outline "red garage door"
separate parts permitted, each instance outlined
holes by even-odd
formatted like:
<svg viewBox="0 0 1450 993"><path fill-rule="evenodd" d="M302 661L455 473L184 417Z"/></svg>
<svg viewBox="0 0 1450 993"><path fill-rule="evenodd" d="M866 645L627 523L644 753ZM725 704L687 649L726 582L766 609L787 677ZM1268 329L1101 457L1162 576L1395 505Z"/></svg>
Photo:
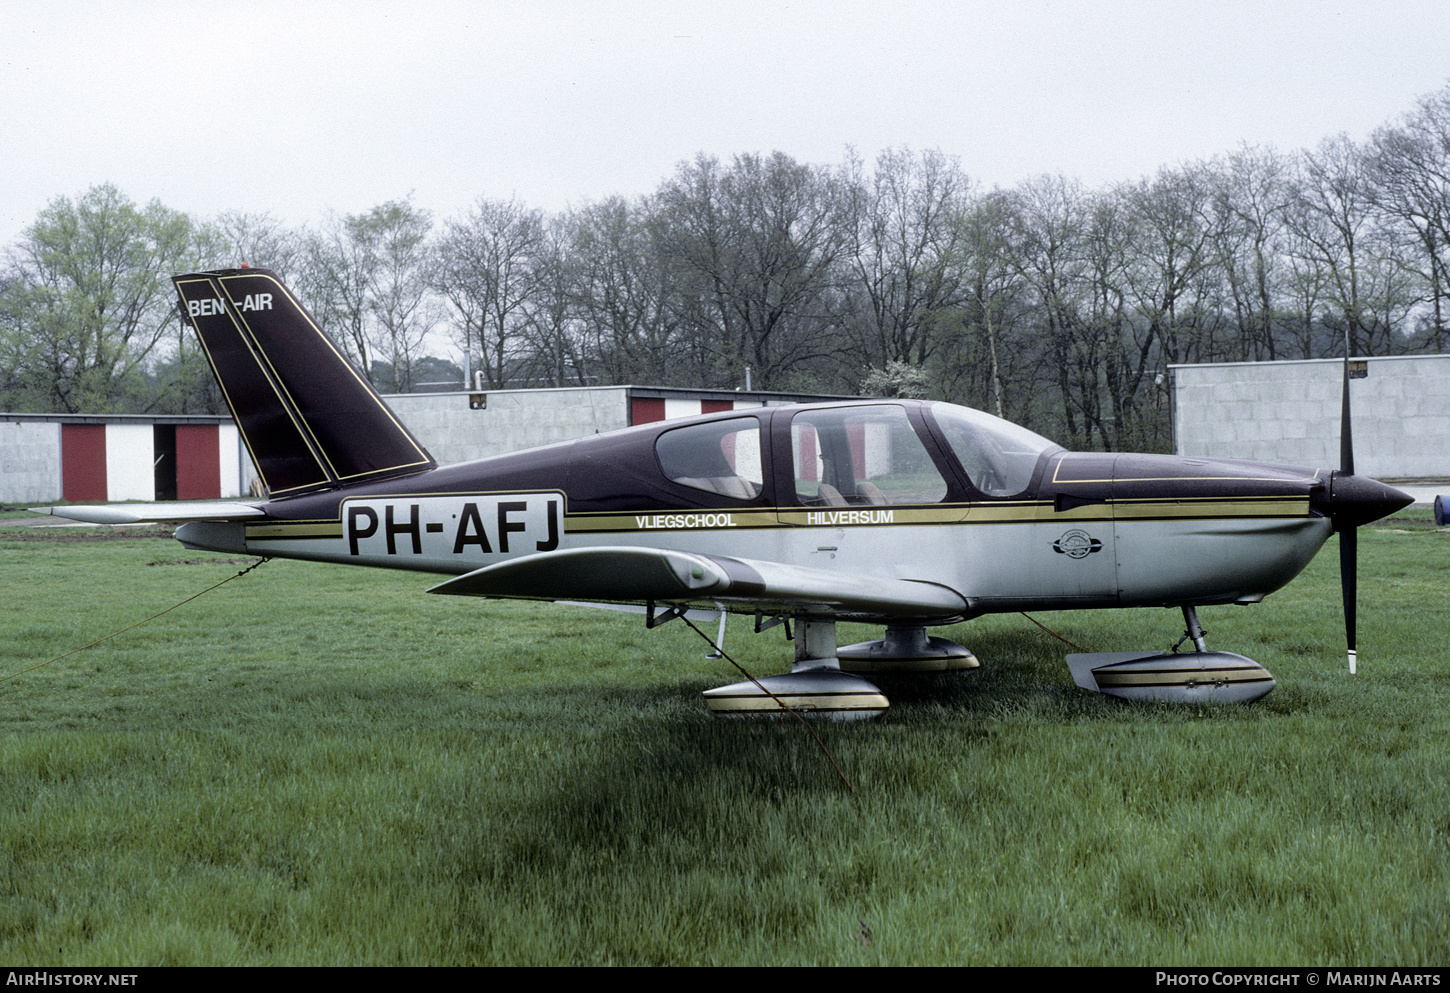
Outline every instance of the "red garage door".
<svg viewBox="0 0 1450 993"><path fill-rule="evenodd" d="M104 424L62 424L61 448L62 452L62 498L70 502L103 501L108 500L106 461L106 430Z"/></svg>
<svg viewBox="0 0 1450 993"><path fill-rule="evenodd" d="M631 405L631 425L638 425L665 420L665 402L663 398L647 398L633 397Z"/></svg>
<svg viewBox="0 0 1450 993"><path fill-rule="evenodd" d="M175 429L176 448L177 500L220 498L219 434L217 425L178 425Z"/></svg>

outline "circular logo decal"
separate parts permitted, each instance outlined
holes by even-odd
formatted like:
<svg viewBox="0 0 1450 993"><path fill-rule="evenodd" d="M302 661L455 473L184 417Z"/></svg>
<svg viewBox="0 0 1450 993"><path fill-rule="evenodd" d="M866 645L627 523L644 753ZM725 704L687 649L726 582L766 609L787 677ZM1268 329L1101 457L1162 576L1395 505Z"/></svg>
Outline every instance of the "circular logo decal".
<svg viewBox="0 0 1450 993"><path fill-rule="evenodd" d="M1056 552L1065 554L1074 559L1080 559L1100 550L1102 546L1101 541L1093 538L1085 531L1075 529L1067 532L1054 542L1052 546Z"/></svg>

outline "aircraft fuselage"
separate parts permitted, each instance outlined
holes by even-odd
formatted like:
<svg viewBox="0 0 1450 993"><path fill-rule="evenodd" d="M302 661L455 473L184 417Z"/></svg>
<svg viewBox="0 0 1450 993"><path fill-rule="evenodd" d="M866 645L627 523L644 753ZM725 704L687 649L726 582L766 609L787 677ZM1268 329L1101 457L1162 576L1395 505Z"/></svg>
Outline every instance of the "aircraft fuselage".
<svg viewBox="0 0 1450 993"><path fill-rule="evenodd" d="M1355 528L1407 505L1409 496L1353 473L1346 365L1340 470L1158 455L1071 452L1005 420L952 404L891 400L752 407L640 427L442 468L273 272L244 268L174 276L179 297L271 499L265 503L184 503L153 510L118 507L66 509L64 515L99 522L185 520L176 537L194 548L429 572L449 577L430 591L450 595L580 602L642 609L652 627L697 608L756 614L757 632L794 617L792 673L707 692L713 713L777 713L782 704L851 719L883 713L888 701L860 672L949 671L979 664L966 647L926 635L926 628L1001 610L1181 606L1192 651L1083 653L1068 658L1077 686L1131 699L1247 702L1273 690L1273 676L1251 659L1207 649L1196 605L1256 602L1297 576L1331 534L1339 531L1349 667L1354 672ZM834 631L840 619L885 623L884 638L841 648Z"/></svg>
<svg viewBox="0 0 1450 993"><path fill-rule="evenodd" d="M1069 452L1051 445L1034 455L1020 492L992 497L978 489L957 450L937 421L945 406L908 401L754 408L680 421L661 422L567 443L385 480L271 501L258 522L185 524L177 536L194 547L454 575L538 553L604 546L654 547L708 555L762 560L846 575L934 583L960 594L965 607L947 621L995 611L1255 602L1301 572L1334 529L1325 513L1332 473L1309 468L1155 455ZM669 478L670 445L661 436L697 426L710 445L721 424L732 426L731 445L751 451L754 495L706 490L700 477ZM831 462L825 454L802 456L802 411L840 410L842 449L834 488L824 483ZM910 440L887 434L887 410L919 440L918 463L902 462ZM806 445L828 450L827 421L819 416ZM925 487L928 502L900 489L907 484ZM898 486L884 498L872 479ZM751 612L758 607L745 601L725 606Z"/></svg>

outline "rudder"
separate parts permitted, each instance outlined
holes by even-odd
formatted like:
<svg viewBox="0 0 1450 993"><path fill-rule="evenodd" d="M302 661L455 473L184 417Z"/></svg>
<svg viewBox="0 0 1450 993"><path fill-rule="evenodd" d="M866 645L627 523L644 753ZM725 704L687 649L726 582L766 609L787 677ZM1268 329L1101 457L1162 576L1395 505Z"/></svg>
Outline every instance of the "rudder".
<svg viewBox="0 0 1450 993"><path fill-rule="evenodd" d="M274 497L431 470L437 463L395 416L375 390L270 269L246 268L173 276L185 317L193 326L258 471Z"/></svg>

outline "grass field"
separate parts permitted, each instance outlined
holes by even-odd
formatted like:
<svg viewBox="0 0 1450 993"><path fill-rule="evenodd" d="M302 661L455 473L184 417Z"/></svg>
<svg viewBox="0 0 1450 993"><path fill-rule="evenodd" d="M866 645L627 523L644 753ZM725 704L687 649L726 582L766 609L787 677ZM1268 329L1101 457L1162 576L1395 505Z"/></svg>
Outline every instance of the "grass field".
<svg viewBox="0 0 1450 993"><path fill-rule="evenodd" d="M820 729L855 788L853 796L797 726L713 721L698 692L738 678L678 622L648 633L639 618L603 611L425 596L426 576L277 561L104 644L0 684L0 962L12 964L1446 964L1450 957L1450 657L1450 535L1420 525L1402 533L1366 530L1361 539L1360 675L1345 671L1335 549L1327 548L1300 579L1256 607L1202 609L1211 647L1242 652L1269 667L1280 687L1261 703L1217 709L1132 705L1076 690L1061 657L1067 649L1016 614L983 619L950 631L984 660L973 674L878 680L893 702L882 721ZM0 672L5 676L130 624L236 572L250 561L192 552L159 537L61 543L0 526L0 582L6 601ZM1182 628L1176 610L1049 613L1038 618L1090 651L1166 647ZM726 647L758 675L786 671L790 651L779 630L756 637L734 622ZM842 643L877 635L843 627Z"/></svg>

